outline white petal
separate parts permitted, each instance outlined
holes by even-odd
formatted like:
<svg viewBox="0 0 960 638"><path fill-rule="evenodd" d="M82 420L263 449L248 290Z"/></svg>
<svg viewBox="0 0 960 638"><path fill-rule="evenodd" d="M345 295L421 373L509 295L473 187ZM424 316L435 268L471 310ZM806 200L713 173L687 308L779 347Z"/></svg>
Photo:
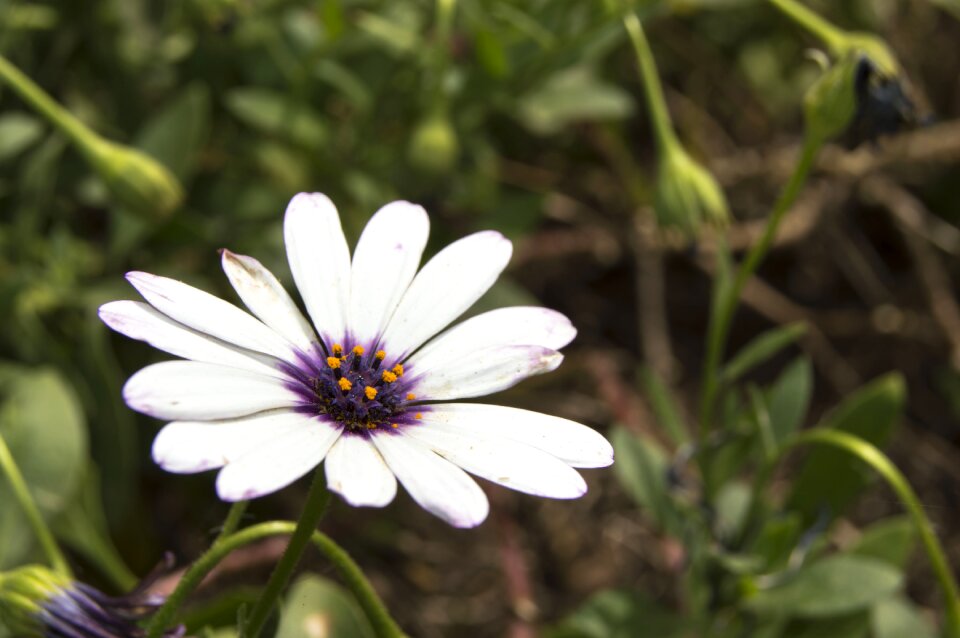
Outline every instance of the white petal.
<svg viewBox="0 0 960 638"><path fill-rule="evenodd" d="M564 356L552 349L536 346L504 346L485 349L455 361L446 362L437 368L426 370L411 368L412 379L411 390L420 400L444 400L482 396L500 391L510 387L530 376L551 371L560 365Z"/></svg>
<svg viewBox="0 0 960 638"><path fill-rule="evenodd" d="M165 315L178 322L198 331L244 348L268 354L288 360L293 358L291 344L255 318L237 307L204 291L175 280L142 272L129 272L126 277L151 305Z"/></svg>
<svg viewBox="0 0 960 638"><path fill-rule="evenodd" d="M350 332L355 344L373 345L382 332L415 275L429 234L429 219L423 207L403 201L386 204L369 221L362 233L353 256L351 293Z"/></svg>
<svg viewBox="0 0 960 638"><path fill-rule="evenodd" d="M284 225L284 235L287 254L293 277L315 327L320 336L328 346L343 339L346 333L346 315L350 301L350 255L337 210L328 197L319 193L300 193L293 197L286 210Z"/></svg>
<svg viewBox="0 0 960 638"><path fill-rule="evenodd" d="M367 438L354 434L348 434L340 437L328 455L325 462L325 470L329 489L342 495L347 502L355 506L365 506L382 507L390 503L396 495L396 479L381 456Z"/></svg>
<svg viewBox="0 0 960 638"><path fill-rule="evenodd" d="M466 471L509 488L542 497L557 498L578 498L588 490L582 477L572 468L555 457L531 446L506 439L495 440L481 436L470 436L462 432L452 432L428 426L418 425L405 428L404 434L421 442L434 451Z"/></svg>
<svg viewBox="0 0 960 638"><path fill-rule="evenodd" d="M177 421L167 424L158 434L153 443L152 457L159 466L168 472L190 474L219 468L235 461L248 452L257 450L272 441L303 428L325 428L336 431L335 426L320 421L315 417L288 410L277 410L242 418L216 421Z"/></svg>
<svg viewBox="0 0 960 638"><path fill-rule="evenodd" d="M175 420L206 420L239 417L274 408L292 407L302 403L302 399L285 385L285 381L239 369L212 364L188 361L170 361L149 365L136 373L124 384L123 395L126 403L133 409L156 418Z"/></svg>
<svg viewBox="0 0 960 638"><path fill-rule="evenodd" d="M421 444L401 433L387 432L372 436L375 444L390 468L414 500L425 509L454 526L464 528L477 526L486 518L489 508L487 498L476 482L457 466L437 455Z"/></svg>
<svg viewBox="0 0 960 638"><path fill-rule="evenodd" d="M290 296L273 274L254 258L233 253L228 250L222 250L222 266L230 282L249 310L268 326L305 352L311 352L317 339L313 330Z"/></svg>
<svg viewBox="0 0 960 638"><path fill-rule="evenodd" d="M403 358L463 313L491 287L507 264L512 253L512 243L497 232L485 231L462 238L443 249L425 265L408 288L386 329L381 345L391 357Z"/></svg>
<svg viewBox="0 0 960 638"><path fill-rule="evenodd" d="M251 351L239 349L224 342L193 330L167 317L147 304L141 302L122 300L107 303L99 308L99 317L112 329L131 338L144 341L154 347L179 357L191 360L239 368L272 376L283 376L278 368L270 362L275 360Z"/></svg>
<svg viewBox="0 0 960 638"><path fill-rule="evenodd" d="M526 444L544 451L573 467L586 468L604 467L613 464L613 448L603 436L587 426L565 419L522 409L494 405L463 403L447 403L428 406L422 413L421 423L425 427L452 434L510 440Z"/></svg>
<svg viewBox="0 0 960 638"><path fill-rule="evenodd" d="M320 463L341 435L341 428L332 426L326 423L315 422L312 427L301 427L278 437L257 449L251 450L237 460L229 463L218 474L216 488L221 499L232 502L254 498L282 489L303 476Z"/></svg>
<svg viewBox="0 0 960 638"><path fill-rule="evenodd" d="M560 313L546 308L521 306L497 309L470 318L437 337L411 356L408 363L411 368L432 369L446 362L464 358L475 352L489 347L519 345L535 345L557 350L567 345L576 335L576 330L567 317Z"/></svg>

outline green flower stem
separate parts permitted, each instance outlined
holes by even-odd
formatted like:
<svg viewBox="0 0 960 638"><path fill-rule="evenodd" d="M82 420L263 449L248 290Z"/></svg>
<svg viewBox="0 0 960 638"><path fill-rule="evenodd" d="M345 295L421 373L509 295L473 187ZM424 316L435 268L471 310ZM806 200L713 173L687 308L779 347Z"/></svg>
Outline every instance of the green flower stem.
<svg viewBox="0 0 960 638"><path fill-rule="evenodd" d="M452 31L453 22L456 6L456 0L437 0L436 5L436 27L439 46L444 47L448 46Z"/></svg>
<svg viewBox="0 0 960 638"><path fill-rule="evenodd" d="M327 536L319 532L315 532L312 537L312 541L320 551L335 567L347 586L357 599L379 638L405 638L405 635L393 619L360 568L353 560L348 553Z"/></svg>
<svg viewBox="0 0 960 638"><path fill-rule="evenodd" d="M327 489L323 468L321 466L316 469L304 508L287 548L270 577L264 590L240 632L241 638L257 638L273 610L280 595L289 580L296 565L325 511L331 495Z"/></svg>
<svg viewBox="0 0 960 638"><path fill-rule="evenodd" d="M72 579L72 572L61 550L45 522L35 502L4 438L0 434L0 469L8 481L14 496L27 518L35 535L54 570L64 576Z"/></svg>
<svg viewBox="0 0 960 638"><path fill-rule="evenodd" d="M800 156L789 181L780 194L761 237L752 247L738 269L732 286L718 288L717 310L713 315L708 331L707 354L704 367L704 383L700 409L699 440L703 445L709 435L714 406L720 386L720 368L733 315L743 288L769 250L776 235L777 230L786 212L796 200L809 174L821 145L818 141L808 136L805 140Z"/></svg>
<svg viewBox="0 0 960 638"><path fill-rule="evenodd" d="M814 428L796 436L784 446L774 460L774 464L787 452L800 445L815 444L831 446L847 452L867 464L883 478L896 494L909 514L914 523L941 589L946 609L946 635L950 638L960 638L960 590L947 561L945 554L919 499L905 477L883 452L869 442L839 430L824 428Z"/></svg>
<svg viewBox="0 0 960 638"><path fill-rule="evenodd" d="M82 150L99 142L100 137L52 98L41 88L12 64L4 56L0 55L0 78L9 86L28 104L44 117L55 127Z"/></svg>
<svg viewBox="0 0 960 638"><path fill-rule="evenodd" d="M846 32L832 24L795 0L768 0L777 8L796 23L810 32L819 39L836 55L842 53L847 39Z"/></svg>
<svg viewBox="0 0 960 638"><path fill-rule="evenodd" d="M239 548L268 537L293 534L300 527L297 523L286 521L272 521L250 526L223 538L216 543L189 568L174 591L152 619L147 629L149 638L159 638L165 628L171 624L179 607L209 573L228 555ZM333 564L348 587L357 599L377 633L378 638L404 638L404 635L390 616L382 602L360 569L347 553L326 535L315 530L308 538Z"/></svg>
<svg viewBox="0 0 960 638"><path fill-rule="evenodd" d="M254 525L219 539L187 569L174 590L154 615L147 626L147 638L160 638L164 630L171 625L180 606L217 564L236 549L267 537L288 534L295 528L295 524L285 521L277 521Z"/></svg>
<svg viewBox="0 0 960 638"><path fill-rule="evenodd" d="M673 127L660 82L655 62L639 18L633 13L628 13L623 18L624 25L633 44L639 68L651 122L659 152L663 154L670 152L680 146Z"/></svg>
<svg viewBox="0 0 960 638"><path fill-rule="evenodd" d="M238 501L232 505L224 522L213 544L215 545L223 539L231 535L236 531L247 508L248 501Z"/></svg>

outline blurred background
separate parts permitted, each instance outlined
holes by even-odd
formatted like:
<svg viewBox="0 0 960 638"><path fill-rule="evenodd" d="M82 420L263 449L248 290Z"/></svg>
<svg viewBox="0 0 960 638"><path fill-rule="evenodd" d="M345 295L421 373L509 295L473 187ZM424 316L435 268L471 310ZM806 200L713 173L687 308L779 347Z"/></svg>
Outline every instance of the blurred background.
<svg viewBox="0 0 960 638"><path fill-rule="evenodd" d="M165 356L107 331L94 312L106 300L135 297L122 274L136 269L178 278L236 302L216 255L219 247L258 257L292 289L282 242L282 211L298 191L324 191L339 205L348 237L355 240L370 214L389 200L406 199L426 206L433 226L429 252L475 229L497 229L515 241L515 256L506 274L478 308L533 303L566 312L580 331L561 369L498 396L496 401L575 419L608 433L614 425L669 445L639 380L647 369L667 380L685 416L695 413L716 243L655 232L651 214L656 158L634 56L615 5L574 0L460 0L448 26L428 0L174 0L28 1L0 0L0 52L93 131L159 159L182 183L185 199L173 211L124 201L86 157L11 91L0 85L0 380L5 426L27 459L21 461L85 580L109 589L147 571L167 549L185 564L205 549L227 510L213 492L213 474L189 477L164 475L149 461L149 445L160 424L124 407L119 388L132 371ZM908 399L889 452L917 489L956 567L960 558L960 264L960 6L955 1L855 0L808 3L837 26L879 33L900 57L919 116L916 125L855 149L828 147L756 278L746 288L731 336L731 353L762 330L804 321L809 329L794 347L751 373L750 380L766 385L799 353L812 363L806 425L861 384L891 370L904 374ZM630 587L669 609L683 611L684 545L649 520L623 469L585 471L591 492L576 502L549 502L485 485L493 505L490 519L475 531L452 530L401 495L386 511L349 508L335 498L323 528L355 556L399 622L414 637L531 635L555 625L599 590ZM802 134L802 97L819 72L804 52L818 43L766 3L746 0L675 0L638 4L680 139L723 185L733 216L727 235L736 255L754 240L792 166ZM230 623L237 603L251 598L283 548L279 540L236 553L199 592L193 620ZM842 543L860 527L901 510L889 490L876 485L832 528L831 542ZM21 521L0 491L0 568L23 564L34 551ZM248 521L297 517L305 486L299 485L252 504ZM937 607L936 593L924 560L908 569L907 592L920 606ZM321 575L330 571L316 556L308 564Z"/></svg>

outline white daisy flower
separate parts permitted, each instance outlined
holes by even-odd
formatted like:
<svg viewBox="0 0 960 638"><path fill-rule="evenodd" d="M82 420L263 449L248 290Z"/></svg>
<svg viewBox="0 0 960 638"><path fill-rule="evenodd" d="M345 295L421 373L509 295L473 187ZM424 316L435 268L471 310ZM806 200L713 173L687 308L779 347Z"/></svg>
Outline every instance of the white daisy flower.
<svg viewBox="0 0 960 638"><path fill-rule="evenodd" d="M498 232L479 232L448 245L417 271L430 227L424 208L402 201L387 204L372 217L361 235L352 260L335 205L323 194L299 194L292 199L285 214L284 231L289 264L311 320L307 320L275 277L254 258L222 251L222 264L227 277L252 315L232 304L178 281L136 271L126 276L148 303L118 300L101 306L100 317L114 330L187 360L150 365L130 377L122 393L130 408L169 422L153 443L153 459L166 471L189 474L218 468L217 491L222 500L239 501L279 491L323 462L329 487L354 506L385 506L395 498L398 480L421 506L456 527L473 527L485 520L489 507L485 495L469 473L522 492L550 498L577 498L588 489L576 468L602 467L613 463L613 450L605 438L590 428L568 420L514 408L447 401L486 395L512 386L527 377L556 369L563 357L557 350L570 342L576 332L566 316L538 307L510 307L479 314L434 337L491 287L511 257L512 244Z"/></svg>

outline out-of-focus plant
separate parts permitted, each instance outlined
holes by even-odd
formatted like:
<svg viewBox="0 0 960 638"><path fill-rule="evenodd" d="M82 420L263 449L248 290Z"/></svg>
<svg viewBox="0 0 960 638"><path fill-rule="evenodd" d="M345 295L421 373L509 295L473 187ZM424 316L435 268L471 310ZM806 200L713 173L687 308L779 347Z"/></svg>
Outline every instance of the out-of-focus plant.
<svg viewBox="0 0 960 638"><path fill-rule="evenodd" d="M709 171L693 159L680 143L673 128L654 60L640 21L634 13L629 13L623 19L636 54L658 155L654 210L659 224L664 227L676 227L693 237L705 226L724 227L729 221L728 204L721 188Z"/></svg>

